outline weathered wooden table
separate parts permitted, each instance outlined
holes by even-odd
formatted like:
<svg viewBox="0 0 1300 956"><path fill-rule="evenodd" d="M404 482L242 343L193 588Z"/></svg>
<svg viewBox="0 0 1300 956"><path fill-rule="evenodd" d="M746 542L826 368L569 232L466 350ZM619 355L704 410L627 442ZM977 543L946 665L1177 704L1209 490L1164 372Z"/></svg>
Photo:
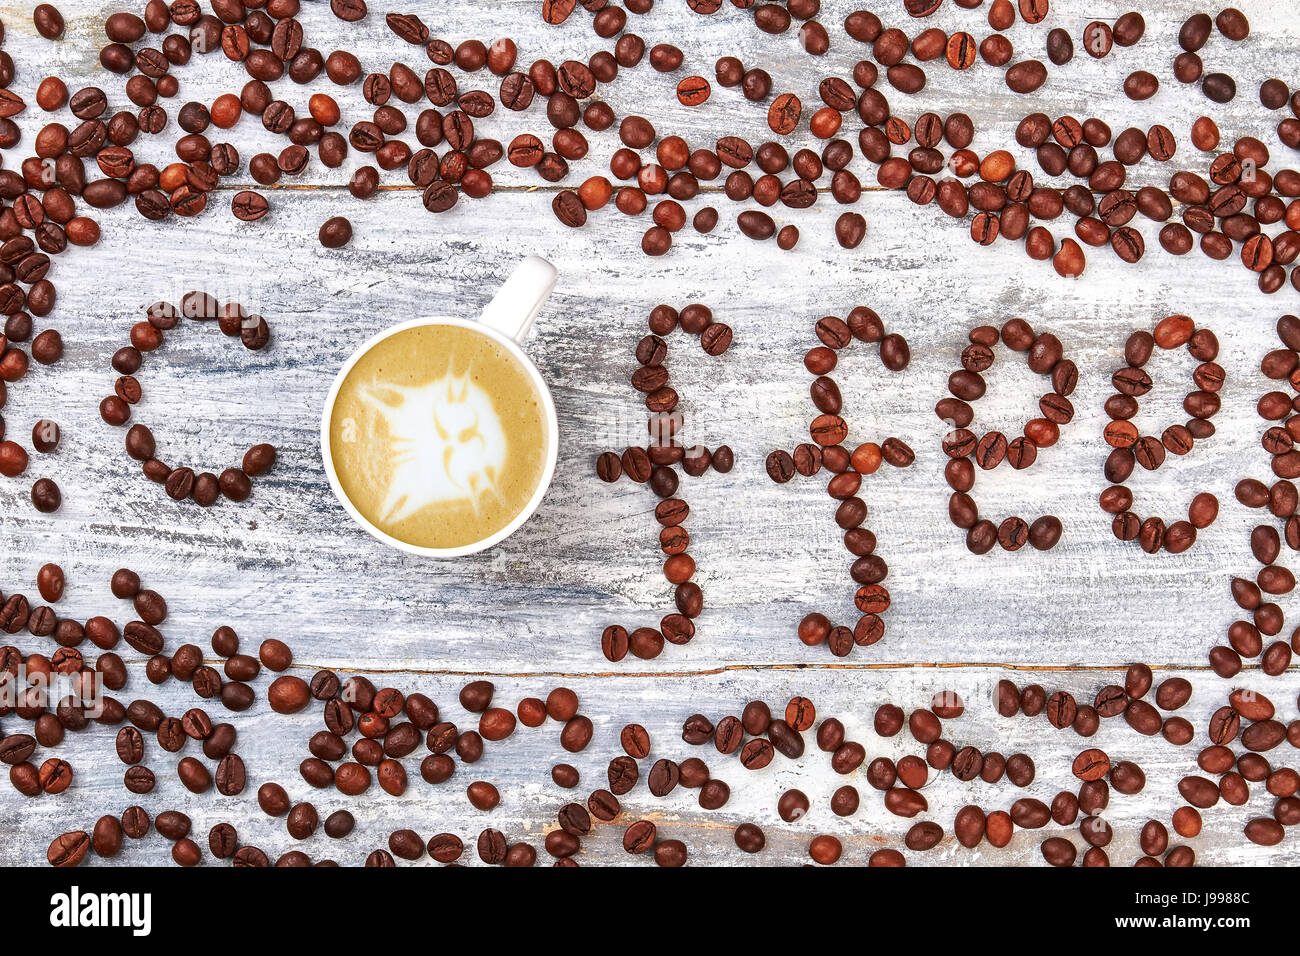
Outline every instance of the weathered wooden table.
<svg viewBox="0 0 1300 956"><path fill-rule="evenodd" d="M874 169L858 156L851 167L872 185L858 207L870 222L865 243L851 254L835 244L830 196L807 211L771 210L803 231L793 253L739 235L735 207L714 189L687 207L717 203L723 218L713 235L679 232L670 255L649 260L638 247L647 222L602 209L581 231L561 227L535 174L499 163L494 194L435 217L400 180L363 203L344 190L356 153L340 171L320 167L268 194L274 210L259 224L237 223L226 207L243 174L196 220L145 223L128 206L103 215L104 240L58 258L54 272L66 357L12 387L4 415L12 436L51 416L65 431L56 455L36 457L25 479L0 481L0 588L33 592L37 567L57 560L70 575L60 614L132 616L106 589L112 569L128 564L170 601L170 647L230 623L249 649L271 636L291 643L299 676L326 666L434 697L450 720L467 723L455 693L470 678L488 676L505 706L563 684L576 690L598 733L576 759L560 748L556 723L519 731L440 788L414 781L404 798L311 792L295 771L319 716L275 717L264 703L233 717L251 780L241 799L189 795L152 739L148 750L160 783L147 805L190 813L198 835L225 818L274 858L295 844L253 801L257 785L274 778L325 813L349 805L360 824L345 842L313 836L305 852L357 864L399 826L472 838L487 825L539 847L561 804L602 786L624 722L646 725L656 757L700 756L733 787L729 804L710 814L684 788L656 800L641 783L624 798L624 820L653 818L663 837L685 839L695 862L741 862L730 828L754 820L768 833L760 863L801 863L814 833L839 834L853 864L881 846L899 847L911 822L888 814L860 771L840 780L819 751L754 772L680 739L681 720L698 710L716 719L759 697L780 708L797 693L839 718L872 757L922 751L910 738L877 739L870 717L887 700L912 710L947 688L966 698L967 714L945 724L950 740L1034 757L1039 775L1027 792L934 774L924 794L945 831L962 804L1006 809L1016 797L1076 788L1069 763L1085 742L1040 720L998 718L989 695L999 678L1070 690L1083 702L1137 659L1195 684L1184 713L1199 729L1237 683L1264 691L1294 720L1298 671L1270 679L1252 667L1230 682L1207 670L1206 655L1234 618L1228 578L1256 571L1246 539L1257 518L1232 498L1238 478L1270 476L1254 400L1269 387L1258 369L1278 316L1297 307L1293 289L1265 297L1239 263L1166 255L1143 220L1148 255L1136 267L1093 249L1083 278L1067 281L1004 242L979 248L961 223L875 187ZM549 257L561 278L528 347L555 391L563 436L559 468L546 502L524 530L487 554L450 563L416 560L385 549L352 524L330 494L317 447L320 406L339 363L368 335L417 314L474 316L523 254ZM1147 11L1142 43L1096 61L1081 51L1030 98L1009 94L999 72L982 64L961 76L937 63L921 96L886 93L902 117L965 110L976 120L978 153L1005 147L1038 172L1011 134L1026 111L1103 117L1115 131L1162 121L1178 136L1178 162L1203 171L1209 161L1189 145L1190 122L1209 112L1226 136L1260 135L1280 166L1293 161L1255 91L1275 70L1292 83L1300 18L1290 4L1240 0L1254 29L1243 45L1214 36L1204 55L1239 81L1237 100L1221 108L1171 78L1178 24L1200 4L1172 0ZM1016 316L1057 334L1081 369L1075 420L1029 473L982 473L976 495L988 513L1059 514L1066 534L1055 551L972 556L947 517L940 425L933 412L972 326ZM842 660L796 641L795 624L812 609L854 620L846 558L820 478L775 486L763 471L766 452L807 440L809 376L800 362L818 317L871 305L912 344L911 367L892 375L862 345L840 366L852 443L897 434L917 451L914 467L872 475L865 492L893 598L885 639ZM1223 513L1186 554L1149 556L1116 541L1101 509L1103 404L1127 334L1180 311L1217 332L1228 377L1216 436L1134 483L1141 512L1178 516L1199 489L1216 493ZM682 481L706 605L695 640L649 661L606 662L598 640L607 623L653 624L669 607L647 487L597 481L594 457L642 437L645 410L627 382L649 310L658 303L704 302L735 329L735 346L715 360L679 332L669 347L690 441L735 448L735 470ZM659 0L650 16L629 18L648 43L677 42L688 59L675 75L632 69L603 91L619 116L636 111L700 147L727 133L765 140L765 110L720 87L695 111L676 104L675 82L733 53L813 103L820 77L847 74L863 53L838 25L859 4L914 32L897 2L823 2L834 47L822 60L805 55L793 33L769 38L729 4L716 17L695 16L681 0ZM218 471L259 440L276 444L280 461L243 505L175 504L144 479L95 410L115 378L107 361L148 303L200 288L267 316L274 339L262 353L231 347L212 326L179 328L140 374L147 394L136 415L154 429L163 459ZM75 786L58 798L0 800L0 863L37 863L54 835L130 805L109 730L70 734L61 752L76 768ZM541 23L536 0L415 4L437 36L517 39L521 59L587 57L601 47L581 8L563 28ZM1149 780L1142 794L1111 800L1112 862L1130 865L1146 818L1168 819L1201 742L1178 749L1110 720L1088 744L1142 764ZM106 87L116 108L126 101L95 60L108 3L63 0L68 35L56 44L35 36L27 6L3 5L7 42L26 98L47 71ZM357 49L367 70L426 59L388 33L378 4L362 24L340 24L322 1L303 0L309 44ZM1243 843L1244 820L1271 812L1272 800L1258 784L1248 806L1208 810L1197 859L1220 864L1295 862L1293 839L1269 850ZM981 425L1020 431L1043 383L1004 352L978 410ZM1139 423L1158 429L1179 419L1192 363L1181 354L1157 356ZM907 853L909 864L1041 864L1040 833L1019 833L1006 849L963 850L949 835L931 853ZM1115 19L1131 2L1059 3L1042 26L1016 25L1008 34L1024 54L1041 57L1046 28ZM180 103L239 88L244 75L218 53L180 69ZM130 649L131 681L119 698L152 697L177 714L196 702L188 686L150 687ZM619 826L604 825L585 841L580 861L650 863L622 853ZM480 126L496 139L548 128L537 103L523 116L498 112ZM56 478L66 501L55 516L36 514L27 498L31 478ZM356 235L344 250L321 249L315 231L331 215L348 215ZM1143 104L1125 99L1120 82L1139 67L1161 76L1160 94ZM487 816L469 808L463 788L473 778L497 782L504 801ZM780 822L775 799L792 785L807 791L814 808L795 825ZM280 145L248 118L228 135L244 157ZM565 186L602 171L617 139L601 133ZM985 34L983 14L948 7L927 24ZM863 791L862 809L846 820L829 812L830 792L847 782ZM169 847L156 835L125 849L121 863L165 862ZM578 791L560 791L548 771L565 759L583 772ZM1174 167L1143 162L1129 181L1164 186ZM368 113L358 87L337 90L348 123ZM4 158L15 169L43 118L28 108L24 144ZM140 160L166 162L166 138L136 145ZM305 108L307 91L281 80L276 93ZM789 145L811 144L805 122ZM1287 746L1269 756L1296 764Z"/></svg>

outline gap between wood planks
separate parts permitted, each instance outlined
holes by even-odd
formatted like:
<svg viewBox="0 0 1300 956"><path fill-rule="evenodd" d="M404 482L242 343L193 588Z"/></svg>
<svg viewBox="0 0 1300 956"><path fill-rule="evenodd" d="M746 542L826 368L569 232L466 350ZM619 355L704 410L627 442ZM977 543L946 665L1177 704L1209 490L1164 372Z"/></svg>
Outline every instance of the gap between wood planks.
<svg viewBox="0 0 1300 956"><path fill-rule="evenodd" d="M674 671L504 671L404 668L386 668L362 665L331 668L324 664L301 663L295 660L288 669L317 671L324 669L335 669L358 674L403 674L429 676L485 676L505 678L528 678L543 677L588 679L611 678L677 678L704 677L745 671L846 670L874 671L883 670L940 669L995 669L1026 672L1064 672L1068 673L1126 671L1131 662L1112 664L1066 665L1016 664L989 662L886 662L872 664L812 664L792 663L770 664L731 664L705 669ZM1149 664L1153 671L1174 671L1207 672L1213 670L1207 665L1190 665L1173 663ZM1243 666L1242 671L1262 669L1257 665ZM224 659L204 660L208 664L220 664Z"/></svg>
<svg viewBox="0 0 1300 956"><path fill-rule="evenodd" d="M304 191L318 191L341 192L349 190L346 184L322 184L292 183L265 185L255 182L246 184L222 183L209 192L244 191L279 192ZM527 193L576 191L577 184L493 185L491 193ZM424 188L413 184L378 185L375 192L423 192ZM873 193L907 195L904 190L862 184L862 194ZM701 185L697 195L725 195L725 186ZM1156 186L1158 190L1168 197L1175 208L1182 207L1183 203L1173 198L1167 189ZM832 195L830 187L817 187L818 195ZM1095 195L1105 195L1105 192L1091 191ZM1172 216L1166 222L1175 221Z"/></svg>

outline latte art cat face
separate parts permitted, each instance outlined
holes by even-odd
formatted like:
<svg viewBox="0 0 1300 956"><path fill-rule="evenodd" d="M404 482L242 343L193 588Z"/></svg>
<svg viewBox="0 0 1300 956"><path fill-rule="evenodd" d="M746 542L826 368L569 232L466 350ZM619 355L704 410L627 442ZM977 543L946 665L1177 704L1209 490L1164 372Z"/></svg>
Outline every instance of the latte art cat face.
<svg viewBox="0 0 1300 956"><path fill-rule="evenodd" d="M346 496L367 521L395 538L422 547L451 548L483 540L510 523L528 502L541 480L547 447L542 404L526 368L494 340L473 330L450 326L426 326L395 333L365 353L347 375L339 391L331 418L331 457Z"/></svg>
<svg viewBox="0 0 1300 956"><path fill-rule="evenodd" d="M508 441L489 394L467 377L456 377L449 373L423 387L397 386L381 383L362 387L360 397L382 416L393 442L392 475L380 511L381 524L398 522L431 505L468 501L477 510L479 499L486 494L494 494L507 463Z"/></svg>

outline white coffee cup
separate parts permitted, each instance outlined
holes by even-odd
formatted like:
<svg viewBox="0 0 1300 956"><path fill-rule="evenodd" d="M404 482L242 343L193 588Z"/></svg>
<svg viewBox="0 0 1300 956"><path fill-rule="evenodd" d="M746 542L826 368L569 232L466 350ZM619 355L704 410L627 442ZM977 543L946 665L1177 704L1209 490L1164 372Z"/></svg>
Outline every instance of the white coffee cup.
<svg viewBox="0 0 1300 956"><path fill-rule="evenodd" d="M521 527L539 506L553 478L558 454L558 425L554 401L548 386L538 369L523 351L521 345L554 287L557 274L553 264L537 256L528 256L519 264L476 320L445 317L430 317L411 320L394 326L374 336L353 352L336 376L326 399L321 418L320 443L323 462L333 493L353 520L377 540L407 553L433 558L452 558L476 553L496 545ZM347 496L336 473L331 450L331 426L335 403L345 379L361 357L382 341L405 330L427 326L464 328L486 336L507 350L527 371L543 407L545 422L545 464L540 480L528 502L509 524L482 540L452 548L437 548L417 546L391 536L365 518Z"/></svg>

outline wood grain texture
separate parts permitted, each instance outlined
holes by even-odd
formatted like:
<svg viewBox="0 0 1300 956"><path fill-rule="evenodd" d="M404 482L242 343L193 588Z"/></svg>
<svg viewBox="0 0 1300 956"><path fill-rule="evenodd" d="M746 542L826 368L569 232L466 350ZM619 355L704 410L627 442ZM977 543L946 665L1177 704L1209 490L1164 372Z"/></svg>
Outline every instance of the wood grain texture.
<svg viewBox="0 0 1300 956"><path fill-rule="evenodd" d="M696 710L717 718L758 697L778 707L798 692L841 719L872 756L923 748L874 738L870 716L880 702L923 707L937 690L956 689L970 704L951 739L1034 758L1040 773L1030 793L1045 800L1074 783L1068 764L1083 742L1040 721L998 719L988 697L999 677L1069 689L1084 701L1138 658L1195 683L1187 714L1199 731L1236 682L1264 691L1294 720L1298 674L1221 681L1204 664L1234 616L1229 576L1256 572L1246 539L1257 518L1231 497L1238 478L1270 476L1253 402L1269 386L1258 370L1279 314L1297 309L1294 290L1264 297L1241 264L1164 254L1152 223L1138 223L1149 252L1137 267L1093 249L1085 276L1069 282L1004 242L982 249L968 240L967 225L875 188L862 198L868 239L852 254L835 245L831 196L807 211L771 210L803 231L794 253L741 237L733 205L710 190L687 209L719 201L723 220L709 237L685 230L662 260L639 253L645 221L602 209L583 230L565 230L548 209L555 188L502 162L494 196L430 216L409 186L356 202L343 187L359 156L338 171L315 165L291 186L267 190L274 212L258 224L237 223L226 210L235 183L197 220L144 224L128 207L102 214L104 240L59 258L53 271L66 358L11 387L4 417L12 436L51 416L64 427L63 445L19 480L0 480L0 589L29 591L40 563L58 560L71 578L61 615L131 614L106 593L111 570L126 563L169 599L168 644L199 643L226 622L252 647L269 636L290 642L302 677L325 665L430 696L463 724L454 693L470 675L490 675L507 705L561 683L577 689L598 736L576 760L559 749L557 727L523 730L436 790L417 779L404 799L367 798L348 842L312 838L303 850L355 864L399 826L472 837L488 824L537 846L566 796L549 781L549 766L564 758L583 771L579 799L603 782L624 722L644 723L660 756L686 757L680 722ZM527 347L556 394L563 443L555 483L535 519L491 553L447 564L386 551L354 526L330 494L317 447L320 406L339 363L369 335L413 315L475 315L521 255L549 257L562 278ZM1028 110L1101 116L1116 130L1165 122L1180 140L1176 166L1142 163L1129 181L1164 186L1174 168L1206 168L1187 138L1196 115L1213 114L1226 136L1260 135L1280 166L1295 163L1254 94L1262 78L1288 68L1300 36L1300 17L1290 5L1241 0L1254 30L1244 45L1213 36L1204 58L1238 78L1238 99L1222 108L1171 78L1178 25L1198 4L1177 0L1148 13L1144 41L1097 62L1081 52L1033 97L1015 97L986 65L959 76L935 64L923 94L886 93L901 116L964 109L976 120L978 153L1005 147L1036 172L1011 132ZM1054 552L971 556L947 519L940 423L932 413L972 326L1015 316L1058 335L1081 370L1076 419L1029 472L981 474L974 496L989 514L1060 515L1067 533ZM766 452L807 440L809 376L800 363L818 317L869 304L912 344L912 366L894 375L858 344L839 369L853 443L897 434L917 451L912 469L874 474L865 489L893 597L885 640L840 661L797 642L794 625L811 609L853 619L848 564L820 477L776 487L762 471ZM1187 554L1150 557L1115 541L1095 498L1104 486L1103 404L1127 334L1180 311L1218 333L1228 380L1214 438L1132 482L1143 512L1179 517L1196 490L1218 494L1223 514ZM705 302L736 331L735 346L716 360L679 332L669 342L689 441L735 448L736 470L682 481L706 608L695 640L652 661L606 662L598 645L605 624L654 625L672 602L661 573L649 489L594 478L594 456L643 439L644 408L627 383L647 313L657 303ZM766 828L766 864L803 862L812 833L840 833L855 864L880 845L899 846L910 822L889 815L860 772L840 781L810 744L808 756L752 774L708 748L699 754L734 788L731 803L710 815L684 790L658 801L641 784L626 798L623 824L644 814L690 844L695 862L741 862L728 829L748 819ZM793 34L768 38L732 7L705 19L678 0L660 0L650 15L630 23L648 42L677 42L689 58L677 74L627 70L603 93L620 116L636 111L701 147L728 133L766 139L765 110L720 87L702 109L681 109L671 93L678 79L732 52L814 104L817 81L866 55L837 25L857 5L913 30L893 1L823 2L833 52L820 60L805 55ZM276 444L281 460L243 505L177 505L141 476L95 408L115 378L107 362L147 303L194 288L242 302L271 322L272 345L250 354L211 328L180 327L146 364L137 419L153 427L163 459L219 472L259 440ZM276 778L325 813L346 801L310 791L294 771L318 717L272 718L263 702L234 718L251 785L239 801L185 793L167 760L153 759L161 784L147 805L185 809L201 834L222 818L274 856L293 842L252 801L257 783ZM59 799L0 799L0 864L41 862L49 838L130 804L108 732L87 732L63 745L78 779ZM546 27L531 0L417 7L437 36L514 36L521 59L587 57L601 47L580 8L564 27ZM95 64L99 24L115 5L64 0L69 35L58 44L35 37L27 6L0 6L25 97L48 70L104 86L117 108L121 86ZM1147 770L1146 790L1111 802L1115 864L1137 858L1136 830L1149 816L1167 820L1195 756L1110 721L1092 743ZM377 4L363 24L340 24L315 0L302 4L309 43L356 49L368 70L401 59L423 70L425 55L390 36ZM1205 863L1294 863L1294 837L1271 850L1241 844L1240 827L1273 803L1259 786L1247 808L1215 807L1194 847ZM1045 382L1000 350L976 424L1019 431ZM1156 386L1137 421L1148 432L1178 421L1193 362L1183 355L1153 359ZM947 828L963 803L1006 808L1021 792L940 776L926 790L931 818ZM1042 864L1038 834L1020 833L1005 851L942 846L908 864ZM1045 24L1008 31L1018 49L1039 56L1047 28L1115 18L1130 2L1058 3ZM179 103L238 88L243 75L217 53L182 70ZM187 687L150 687L136 656L123 701L149 695L177 714L196 700ZM478 125L496 139L549 128L537 103L524 115L496 113ZM26 498L32 478L57 479L66 503L54 517L37 515ZM471 779L495 780L506 799L490 816L470 811L462 790ZM775 816L776 796L793 785L809 793L815 810L795 827ZM608 825L584 843L583 862L631 863ZM1122 77L1144 66L1161 76L1161 93L1143 104L1122 97ZM244 157L282 145L247 117L228 137ZM320 222L342 213L356 225L348 248L324 251L315 240ZM600 133L564 186L601 172L618 139ZM846 821L829 814L829 794L844 782L863 790L863 809ZM932 25L984 34L983 15L948 7ZM124 852L122 863L165 863L168 848L157 836ZM369 114L358 87L336 93L348 122ZM28 108L22 145L3 158L15 169L44 118ZM136 146L140 160L166 162L168 136ZM275 90L303 111L309 91L282 80ZM873 184L875 170L858 157L850 168ZM787 147L813 143L804 122ZM1295 766L1294 750L1269 755Z"/></svg>

